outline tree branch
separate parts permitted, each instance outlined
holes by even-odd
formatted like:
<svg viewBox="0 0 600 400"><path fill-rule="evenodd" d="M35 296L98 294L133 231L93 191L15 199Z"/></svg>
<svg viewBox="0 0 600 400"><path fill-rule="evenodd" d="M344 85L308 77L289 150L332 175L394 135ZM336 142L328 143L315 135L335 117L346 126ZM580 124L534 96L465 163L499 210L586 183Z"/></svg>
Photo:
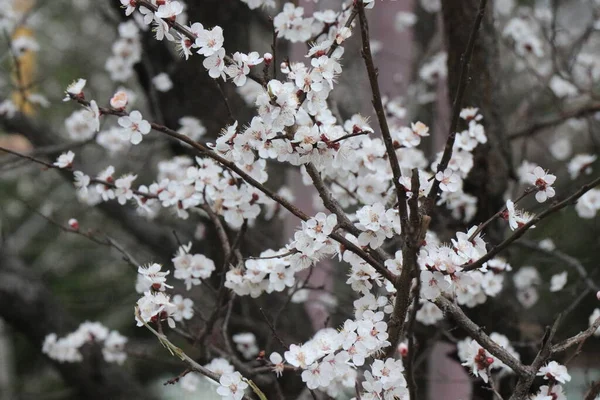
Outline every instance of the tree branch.
<svg viewBox="0 0 600 400"><path fill-rule="evenodd" d="M600 177L583 186L573 194L564 200L551 206L518 229L509 237L501 243L494 247L484 256L473 262L463 266L463 270L468 271L479 268L486 262L493 258L497 254L506 248L512 243L521 237L534 225L543 219L567 206L575 203L577 199L578 199L591 189L600 184Z"/></svg>
<svg viewBox="0 0 600 400"><path fill-rule="evenodd" d="M364 10L364 2L358 1L355 6L358 10L361 29L362 45L362 55L364 59L368 75L372 93L372 103L376 113L387 154L393 175L393 182L396 192L400 217L402 235L408 235L408 214L406 202L406 194L404 188L399 181L402 175L391 135L387 121L382 101L377 77L378 73L374 64L370 46L368 22Z"/></svg>
<svg viewBox="0 0 600 400"><path fill-rule="evenodd" d="M528 376L532 374L531 369L523 364L507 351L495 342L476 324L464 314L460 307L444 296L439 296L434 302L445 314L451 316L455 322L469 334L480 345L501 361L512 369L517 374L523 376Z"/></svg>
<svg viewBox="0 0 600 400"><path fill-rule="evenodd" d="M574 118L581 118L600 111L600 103L594 103L575 110L565 112L560 115L547 118L534 123L528 127L515 131L507 137L512 140L525 137L530 137L540 132L545 129L553 127L563 123L569 119Z"/></svg>

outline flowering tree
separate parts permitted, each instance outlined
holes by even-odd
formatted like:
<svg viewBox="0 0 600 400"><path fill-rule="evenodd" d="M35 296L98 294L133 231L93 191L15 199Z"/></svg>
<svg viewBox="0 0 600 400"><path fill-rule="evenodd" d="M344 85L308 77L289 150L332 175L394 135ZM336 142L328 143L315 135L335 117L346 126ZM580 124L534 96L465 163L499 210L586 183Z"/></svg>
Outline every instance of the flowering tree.
<svg viewBox="0 0 600 400"><path fill-rule="evenodd" d="M398 13L398 30L429 21L427 14L442 13L447 51L436 51L433 38L420 37L425 48L412 86L414 106L382 94L368 19L371 9L388 6L371 0L345 2L336 9L308 13L294 1L281 4L272 0L213 1L109 0L101 8L118 10L122 18L103 72L115 83L138 77L140 91L111 87L109 99L96 96L83 77L68 85L64 100L78 108L64 120L67 142L32 118L30 108L47 103L26 75L24 59L40 47L33 38L18 34L31 12L8 0L2 26L8 33L16 93L0 105L3 127L24 134L35 147L30 153L2 145L1 150L72 180L78 201L114 220L136 240L117 240L101 226L87 227L72 215L63 223L40 211L41 216L64 231L116 251L137 273L130 318L144 334L132 340L98 322L82 322L76 330L62 305L14 255L0 263L0 316L31 337L79 392L93 398L140 398L149 394L120 368L130 355L142 358L149 355L134 351L136 339L152 337L180 362L180 373L168 381L193 392L204 378L214 383L214 392L225 399L351 398L360 399L423 399L428 387L420 382L428 350L441 341L453 343L461 364L472 374L474 384L491 398L530 399L566 399L563 387L571 378L566 366L600 326L600 308L580 324L580 332L573 335L561 331L561 321L583 298L599 289L579 261L557 250L551 241L535 242L520 239L573 205L580 219L594 219L600 206L600 178L594 172L595 154L584 152L572 156L557 139L550 149L571 182L556 189L557 176L515 152L509 140L527 140L548 128L600 111L596 99L600 65L593 54L594 18L580 36L561 33L558 5L548 16L498 2L495 9L484 0L455 2L420 1L417 14ZM536 268L523 266L514 273L505 253L518 244L559 259L566 267L551 278L550 292L561 292L569 275L578 276L586 288L538 339L530 355L503 326L484 325L472 310L496 301L511 276L519 305L528 308L537 301L541 278ZM507 133L507 117L496 108L501 92L495 69L534 75L566 109L556 116L520 121L520 128ZM371 99L375 117L371 121L352 110L337 110L334 92L343 75L346 48L359 45L369 90L359 95ZM451 100L448 129L433 129L421 121L405 122L408 106L420 113L433 106L438 83L446 77ZM251 51L239 33L228 37L228 29L244 31L249 27L223 15L254 15L273 32L270 52ZM300 171L303 183L315 191L317 212L309 212L297 202L279 170ZM303 302L325 300L339 310L313 331ZM330 267L344 272L343 288L320 286L310 278ZM82 157L80 149L94 142L118 164ZM292 237L282 239L281 219L293 215L296 227ZM302 58L285 54L286 46L303 43ZM146 247L152 256L139 261L135 247ZM136 162L122 158L137 149L144 155ZM533 94L514 114L525 111L537 100ZM595 399L600 387L593 384L585 398ZM146 97L146 107L133 105L135 97ZM501 41L512 57L500 58ZM174 50L179 58L169 66Z"/></svg>

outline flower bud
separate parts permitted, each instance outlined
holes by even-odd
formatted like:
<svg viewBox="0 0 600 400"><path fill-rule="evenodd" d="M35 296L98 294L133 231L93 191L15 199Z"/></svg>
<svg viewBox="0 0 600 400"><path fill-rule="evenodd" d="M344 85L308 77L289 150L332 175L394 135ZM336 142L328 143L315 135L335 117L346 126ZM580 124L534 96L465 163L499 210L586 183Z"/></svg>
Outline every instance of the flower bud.
<svg viewBox="0 0 600 400"><path fill-rule="evenodd" d="M399 354L403 357L406 357L408 354L408 346L405 342L399 344L397 350Z"/></svg>
<svg viewBox="0 0 600 400"><path fill-rule="evenodd" d="M270 53L265 53L263 57L264 59L264 61L267 66L270 65L273 59L273 55Z"/></svg>
<svg viewBox="0 0 600 400"><path fill-rule="evenodd" d="M73 230L78 231L79 229L79 223L76 219L72 218L70 220L69 218L68 224Z"/></svg>
<svg viewBox="0 0 600 400"><path fill-rule="evenodd" d="M123 110L126 106L128 101L128 97L126 92L122 91L117 91L110 100L110 106L115 109L119 110Z"/></svg>

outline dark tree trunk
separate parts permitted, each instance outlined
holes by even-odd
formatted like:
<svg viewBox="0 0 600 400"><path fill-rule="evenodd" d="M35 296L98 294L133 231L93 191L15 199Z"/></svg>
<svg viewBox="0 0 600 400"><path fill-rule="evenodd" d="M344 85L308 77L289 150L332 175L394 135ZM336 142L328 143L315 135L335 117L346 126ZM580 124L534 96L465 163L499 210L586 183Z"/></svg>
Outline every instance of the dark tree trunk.
<svg viewBox="0 0 600 400"><path fill-rule="evenodd" d="M153 114L169 127L177 127L179 118L186 116L193 116L200 119L207 128L208 135L214 138L227 123L231 123L227 107L217 80L211 79L203 65L203 56L194 54L187 61L173 52L173 43L155 40L152 32L146 32L143 36L144 59L136 68L139 81L146 92ZM246 5L239 1L205 0L186 1L188 7L187 11L190 22L200 22L207 30L217 25L223 28L225 40L224 47L229 54L239 51L248 52L250 45L250 28L254 20L253 14ZM227 98L235 118L242 124L249 120L251 111L236 92L233 84L222 85L223 92ZM173 83L173 88L167 92L157 92L152 89L151 78L161 72L168 73ZM119 9L120 14L125 18L123 11Z"/></svg>
<svg viewBox="0 0 600 400"><path fill-rule="evenodd" d="M499 210L503 205L503 195L506 190L511 169L510 149L506 139L502 112L503 106L498 80L500 64L496 33L493 22L493 1L489 0L487 5L484 19L478 34L470 65L470 71L463 103L463 107L478 107L484 118L483 122L488 139L488 144L478 146L474 153L474 167L464 183L465 192L477 196L478 208L475 221L485 221ZM446 43L448 54L448 87L451 104L456 93L461 67L462 56L465 51L479 5L480 0L444 0L442 10ZM496 243L501 240L502 230L500 224L491 224L485 232L489 242Z"/></svg>
<svg viewBox="0 0 600 400"><path fill-rule="evenodd" d="M500 64L496 32L493 21L494 0L488 0L484 18L477 36L470 64L470 68L462 107L478 107L484 118L483 123L489 141L484 145L479 145L474 152L474 166L464 183L464 190L477 198L478 202L474 223L481 223L489 218L504 206L503 195L507 189L508 181L511 176L511 161L510 148L506 139L502 110L502 99L498 81ZM464 54L481 0L445 0L442 4L442 12L448 56L448 84L450 103L452 104L457 88ZM516 318L517 312L506 305L499 308L486 304L472 311L474 320L481 326L493 327L497 325L499 320L506 321L504 326L512 326L509 320ZM502 239L505 223L497 220L484 231L487 243L499 243ZM492 392L478 381L472 385L474 399L492 400L493 396Z"/></svg>

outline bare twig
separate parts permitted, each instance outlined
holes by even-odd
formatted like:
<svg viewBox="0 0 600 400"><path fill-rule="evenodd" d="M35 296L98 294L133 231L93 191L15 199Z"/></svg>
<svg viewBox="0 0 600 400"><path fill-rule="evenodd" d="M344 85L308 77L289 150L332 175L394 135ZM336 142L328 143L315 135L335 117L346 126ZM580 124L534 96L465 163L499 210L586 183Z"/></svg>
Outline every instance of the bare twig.
<svg viewBox="0 0 600 400"><path fill-rule="evenodd" d="M460 307L444 296L439 296L434 302L445 314L451 316L455 322L469 334L481 346L508 366L519 375L527 376L531 375L531 369L523 364L505 349L492 340L488 335L484 333L482 329L464 314Z"/></svg>
<svg viewBox="0 0 600 400"><path fill-rule="evenodd" d="M584 185L573 194L562 201L555 204L549 207L541 213L530 220L530 221L514 231L512 235L496 246L491 249L486 255L471 263L464 265L463 269L468 271L476 269L480 267L515 241L521 237L534 225L543 219L569 205L573 204L582 196L600 183L600 176L589 183Z"/></svg>
<svg viewBox="0 0 600 400"><path fill-rule="evenodd" d="M259 182L239 167L233 161L229 161L212 150L202 143L197 142L182 134L163 125L152 122L150 124L152 129L165 134L189 145L200 153L212 159L236 174L247 183L257 189L289 211L298 218L305 221L311 218L294 205L281 196L276 193ZM394 275L388 270L377 260L371 255L338 233L332 232L329 236L334 240L341 244L348 250L356 254L374 268L387 279L393 281ZM99 107L100 112L105 115L126 116L127 112L108 108ZM85 106L89 106L89 102L83 99L72 97L72 99ZM147 198L153 195L144 194Z"/></svg>
<svg viewBox="0 0 600 400"><path fill-rule="evenodd" d="M179 382L179 380L185 376L192 371L191 369L187 368L181 373L177 376L168 380L162 384L165 386L169 385L173 385Z"/></svg>
<svg viewBox="0 0 600 400"><path fill-rule="evenodd" d="M69 168L62 168L50 163L29 155L20 153L0 146L0 151L2 151L33 162L44 166L48 169L56 169L58 170L72 172ZM116 185L112 182L102 180L95 178L90 178L90 183L102 184L109 188L116 189ZM140 192L136 190L132 190L133 193L143 198L150 199L157 199L159 196L149 193Z"/></svg>
<svg viewBox="0 0 600 400"><path fill-rule="evenodd" d="M565 350L586 340L595 333L600 326L600 318L599 316L589 328L570 338L565 340L562 342L552 346L551 350L552 354L559 353Z"/></svg>
<svg viewBox="0 0 600 400"><path fill-rule="evenodd" d="M277 339L282 346L287 349L288 347L278 334L275 328L262 308L259 308L259 310L269 327L270 328L274 338Z"/></svg>
<svg viewBox="0 0 600 400"><path fill-rule="evenodd" d="M572 111L565 112L560 115L547 118L534 123L532 125L508 135L508 138L511 140L519 138L532 136L540 132L545 129L559 125L572 118L580 118L600 111L600 103L594 103Z"/></svg>
<svg viewBox="0 0 600 400"><path fill-rule="evenodd" d="M136 270L141 264L138 263L133 256L114 240L106 235L104 240L97 237L90 232L85 232L78 229L74 229L63 225L35 209L26 202L21 200L31 211L37 214L44 219L64 232L79 235L97 244L113 248L122 254L124 262L125 261Z"/></svg>
<svg viewBox="0 0 600 400"><path fill-rule="evenodd" d="M561 251L555 249L553 250L547 250L541 247L535 242L527 240L522 240L517 243L518 245L535 251L558 260L574 269L580 276L589 288L595 291L599 291L600 287L590 278L584 266L575 258Z"/></svg>
<svg viewBox="0 0 600 400"><path fill-rule="evenodd" d="M520 374L516 385L510 398L510 400L520 400L526 398L532 384L538 371L546 360L551 356L552 341L555 335L561 320L562 314L559 314L551 327L547 327L541 342L541 346L534 360L528 368L528 373L524 374Z"/></svg>
<svg viewBox="0 0 600 400"><path fill-rule="evenodd" d="M493 221L501 216L508 209L504 205L499 211L488 219L484 223L480 224L473 234L467 239L471 241L489 225ZM515 206L518 203L529 194L533 192L534 188L532 187L525 190L521 196L517 198L514 202Z"/></svg>
<svg viewBox="0 0 600 400"><path fill-rule="evenodd" d="M596 381L598 382L593 382L592 385L586 394L584 398L584 400L595 400L600 393L600 381Z"/></svg>
<svg viewBox="0 0 600 400"><path fill-rule="evenodd" d="M205 204L201 205L201 207L208 215L215 228L218 237L222 247L223 253L223 257L225 265L223 266L225 271L227 268L227 263L231 255L231 248L228 236L226 231L224 225L220 219L212 209L210 205L206 201L205 197Z"/></svg>
<svg viewBox="0 0 600 400"><path fill-rule="evenodd" d="M362 55L364 59L370 83L372 95L372 103L376 113L391 168L393 175L393 182L396 192L401 224L402 234L406 236L408 227L408 214L406 202L406 192L400 182L402 176L398 160L388 124L382 101L377 77L378 73L373 61L369 38L369 31L368 24L364 9L364 2L358 1L355 6L358 10L361 29L362 45Z"/></svg>

